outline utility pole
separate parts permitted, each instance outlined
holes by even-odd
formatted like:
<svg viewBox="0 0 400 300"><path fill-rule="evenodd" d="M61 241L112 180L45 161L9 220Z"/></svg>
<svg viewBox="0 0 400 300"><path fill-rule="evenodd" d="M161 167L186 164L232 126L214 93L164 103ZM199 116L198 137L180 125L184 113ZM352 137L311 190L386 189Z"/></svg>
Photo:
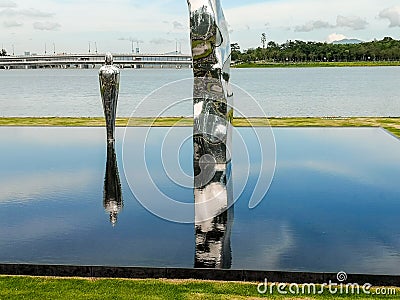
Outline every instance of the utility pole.
<svg viewBox="0 0 400 300"><path fill-rule="evenodd" d="M47 43L45 43L45 51L44 52L46 56L47 53Z"/></svg>
<svg viewBox="0 0 400 300"><path fill-rule="evenodd" d="M98 51L97 46L97 42L95 42L95 52L97 55Z"/></svg>
<svg viewBox="0 0 400 300"><path fill-rule="evenodd" d="M91 52L91 42L89 40L89 55Z"/></svg>
<svg viewBox="0 0 400 300"><path fill-rule="evenodd" d="M137 43L137 47L136 52L138 55L140 52L140 41L139 40L135 43Z"/></svg>
<svg viewBox="0 0 400 300"><path fill-rule="evenodd" d="M53 53L55 56L56 52L55 43L53 43Z"/></svg>
<svg viewBox="0 0 400 300"><path fill-rule="evenodd" d="M13 57L14 55L15 57L15 51L14 44L12 44Z"/></svg>

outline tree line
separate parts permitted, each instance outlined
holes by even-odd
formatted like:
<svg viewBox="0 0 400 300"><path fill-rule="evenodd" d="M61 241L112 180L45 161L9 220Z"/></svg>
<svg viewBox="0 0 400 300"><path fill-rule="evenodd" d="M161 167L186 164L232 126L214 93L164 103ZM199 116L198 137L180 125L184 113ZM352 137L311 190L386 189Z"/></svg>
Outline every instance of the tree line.
<svg viewBox="0 0 400 300"><path fill-rule="evenodd" d="M261 41L264 47L252 48L242 51L237 43L231 45L232 49L232 60L237 63L246 62L246 63L259 61L272 62L339 62L366 61L400 61L400 41L386 36L382 41L375 40L371 42L365 42L357 44L331 44L319 42L306 42L298 40L291 41L281 44L271 41L266 44L263 35Z"/></svg>

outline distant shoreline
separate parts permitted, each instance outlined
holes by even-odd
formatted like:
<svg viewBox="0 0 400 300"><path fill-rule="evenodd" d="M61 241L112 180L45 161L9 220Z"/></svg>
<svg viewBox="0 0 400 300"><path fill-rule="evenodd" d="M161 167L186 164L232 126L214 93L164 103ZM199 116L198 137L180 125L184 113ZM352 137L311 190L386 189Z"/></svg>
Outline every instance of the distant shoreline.
<svg viewBox="0 0 400 300"><path fill-rule="evenodd" d="M255 62L247 63L242 63L234 65L231 67L240 69L241 68L316 68L339 67L394 67L400 66L400 61L378 61L376 62L312 62L292 63L294 62L284 63Z"/></svg>
<svg viewBox="0 0 400 300"><path fill-rule="evenodd" d="M266 126L277 127L379 127L388 131L400 139L400 117L305 117L288 117L280 118L276 117L266 118L260 118L254 117L252 118L234 118L233 125L237 127L247 127L251 126L258 127ZM103 117L45 117L41 118L35 117L0 117L0 127L4 126L14 127L18 126L23 127L105 127L105 122ZM193 125L193 119L189 118L175 117L165 117L161 118L117 118L116 123L116 127L124 127L128 126L135 127L167 127L176 126L181 127Z"/></svg>
<svg viewBox="0 0 400 300"><path fill-rule="evenodd" d="M371 61L365 62L361 61L359 62L291 62L285 63L263 62L254 62L233 64L231 67L233 69L246 69L275 68L332 68L355 67L400 67L400 61ZM173 67L154 67L150 68L142 68L137 70L192 70L189 68L182 68L178 69ZM28 70L46 70L53 69L58 70L58 69L62 70L69 69L74 70L80 68L33 68ZM11 69L5 69L0 67L0 71L8 71ZM26 70L22 68L14 68L10 70ZM99 69L97 68L87 68L90 69Z"/></svg>

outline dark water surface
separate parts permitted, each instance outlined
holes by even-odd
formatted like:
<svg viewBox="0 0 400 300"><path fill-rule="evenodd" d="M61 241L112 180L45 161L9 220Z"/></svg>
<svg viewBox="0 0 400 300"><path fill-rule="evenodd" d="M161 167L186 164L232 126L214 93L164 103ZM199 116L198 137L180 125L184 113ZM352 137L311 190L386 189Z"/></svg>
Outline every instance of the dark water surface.
<svg viewBox="0 0 400 300"><path fill-rule="evenodd" d="M245 189L234 206L234 217L231 227L230 248L232 260L231 269L240 269L337 272L384 274L400 274L400 141L381 129L351 128L274 129L277 151L276 173L269 191L259 206L252 210L247 207L251 189ZM0 146L0 263L26 263L172 267L193 267L195 254L195 232L193 224L179 224L162 220L144 209L134 197L125 177L122 149L123 128L117 130L116 154L122 189L123 205L115 227L111 224L103 202L103 190L106 162L105 128L6 128L2 126ZM232 167L233 186L240 175L243 156L235 156L236 144L234 140ZM158 182L161 188L173 194L177 188L171 180L160 175ZM159 140L146 158L155 165L159 160L157 156L163 140ZM192 157L190 140L179 154L184 160ZM179 189L178 196L193 201L193 189ZM247 138L249 129L241 128L240 132L248 148L252 149L252 139ZM168 128L154 128L162 136L168 132ZM190 173L191 162L186 163L186 173ZM141 132L145 128L131 128L127 130ZM248 188L257 178L250 176ZM190 133L192 128L182 128L184 132ZM149 192L148 197L157 197ZM253 160L249 165L259 163Z"/></svg>

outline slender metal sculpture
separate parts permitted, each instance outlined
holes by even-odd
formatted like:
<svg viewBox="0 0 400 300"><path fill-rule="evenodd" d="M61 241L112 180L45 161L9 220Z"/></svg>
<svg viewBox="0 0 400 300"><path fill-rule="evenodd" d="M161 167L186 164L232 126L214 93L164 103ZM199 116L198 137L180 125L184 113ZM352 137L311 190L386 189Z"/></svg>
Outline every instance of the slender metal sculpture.
<svg viewBox="0 0 400 300"><path fill-rule="evenodd" d="M219 0L188 0L190 14L191 40L193 61L194 83L193 103L194 107L194 149L195 157L199 158L204 153L208 154L214 157L216 163L226 163L230 161L230 155L229 151L231 142L231 123L233 116L233 110L232 106L233 96L229 85L230 73L231 52L229 38L228 27Z"/></svg>
<svg viewBox="0 0 400 300"><path fill-rule="evenodd" d="M111 53L107 53L105 57L105 65L99 69L99 74L100 90L101 94L104 112L106 121L107 135L107 139L108 143L114 142L115 138L115 125L117 105L119 89L120 77L120 72L118 68L113 65L113 58Z"/></svg>
<svg viewBox="0 0 400 300"><path fill-rule="evenodd" d="M105 209L110 215L110 222L114 227L117 221L118 215L123 209L123 202L121 186L118 168L115 151L114 143L107 143L107 157L104 184L103 201L103 205Z"/></svg>
<svg viewBox="0 0 400 300"><path fill-rule="evenodd" d="M230 234L233 220L233 198L230 178L231 172L231 156L230 152L231 138L231 124L233 117L233 110L232 106L233 94L229 86L231 53L228 28L219 0L187 0L190 14L191 40L193 61L194 83L193 97L194 115L193 141L194 147L194 182L195 214L196 218L195 222L196 240L195 267L218 268L231 268Z"/></svg>

